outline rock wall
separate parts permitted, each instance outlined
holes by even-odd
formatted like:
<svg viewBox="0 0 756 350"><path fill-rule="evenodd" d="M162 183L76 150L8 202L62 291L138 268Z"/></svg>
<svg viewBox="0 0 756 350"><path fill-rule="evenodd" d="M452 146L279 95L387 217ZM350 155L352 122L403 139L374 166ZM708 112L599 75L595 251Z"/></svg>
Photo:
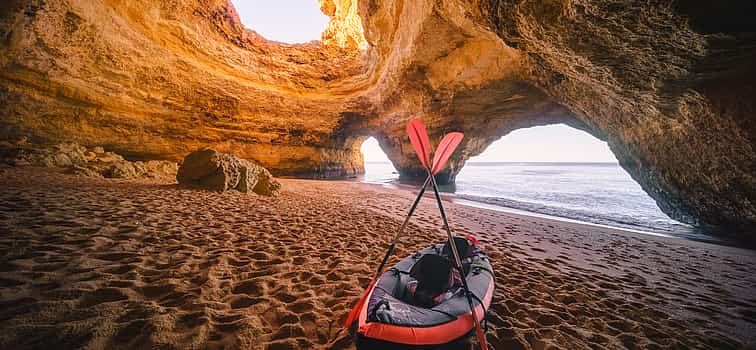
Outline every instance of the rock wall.
<svg viewBox="0 0 756 350"><path fill-rule="evenodd" d="M0 25L2 48L0 55L0 114L3 118L0 136L11 139L28 135L32 140L49 142L72 141L87 145L98 145L135 159L167 159L178 161L191 151L207 145L258 161L283 174L310 176L343 175L361 171L361 158L351 154L348 140L331 137L343 110L355 103L353 97L360 86L344 83L365 73L365 53L317 43L295 46L271 42L242 27L232 6L226 1L146 1L4 1Z"/></svg>
<svg viewBox="0 0 756 350"><path fill-rule="evenodd" d="M467 158L483 151L493 141L518 128L564 122L607 141L622 165L671 217L694 224L744 231L756 227L755 79L756 29L748 15L755 7L751 1L712 2L698 1L675 2L596 0L485 1L321 0L321 10L332 18L321 41L294 46L270 41L243 27L233 7L225 0L124 1L106 0L11 0L0 4L0 138L11 139L26 135L38 142L74 141L89 146L100 146L135 159L180 159L192 150L207 146L254 160L278 175L306 177L346 176L362 172L361 141L374 135L405 179L422 174L404 132L406 121L421 115L434 139L451 130L466 132L466 138L439 180L451 183Z"/></svg>

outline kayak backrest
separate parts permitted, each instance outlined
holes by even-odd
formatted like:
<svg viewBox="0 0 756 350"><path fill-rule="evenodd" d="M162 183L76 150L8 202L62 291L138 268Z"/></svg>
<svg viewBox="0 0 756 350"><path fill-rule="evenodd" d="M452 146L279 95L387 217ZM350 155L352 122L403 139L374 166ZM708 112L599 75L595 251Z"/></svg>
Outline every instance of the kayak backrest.
<svg viewBox="0 0 756 350"><path fill-rule="evenodd" d="M461 259L463 260L473 255L473 247L470 243L468 239L464 237L454 237L454 242ZM443 255L452 260L453 260L453 256L448 242L446 242L442 250L442 255Z"/></svg>
<svg viewBox="0 0 756 350"><path fill-rule="evenodd" d="M432 307L434 304L433 298L445 291L448 286L452 265L448 259L442 256L432 254L428 254L422 256L414 265L410 271L410 276L418 281L417 287L414 294L413 301L415 305L427 307Z"/></svg>

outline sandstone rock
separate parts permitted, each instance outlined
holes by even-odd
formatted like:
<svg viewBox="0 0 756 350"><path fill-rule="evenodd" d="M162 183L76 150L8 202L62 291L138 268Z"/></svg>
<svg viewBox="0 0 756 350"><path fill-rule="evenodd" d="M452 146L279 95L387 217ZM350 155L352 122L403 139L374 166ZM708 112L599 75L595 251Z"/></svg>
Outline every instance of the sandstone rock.
<svg viewBox="0 0 756 350"><path fill-rule="evenodd" d="M181 164L177 173L177 181L181 184L198 182L199 180L208 178L212 175L217 172L220 166L219 161L214 158L220 156L217 151L210 149L202 149L188 154ZM225 181L224 181L220 188L216 189L221 191L226 190Z"/></svg>
<svg viewBox="0 0 756 350"><path fill-rule="evenodd" d="M144 168L144 176L149 178L162 179L168 179L175 180L178 169L178 165L176 163L168 161L160 161L152 160L141 164Z"/></svg>
<svg viewBox="0 0 756 350"><path fill-rule="evenodd" d="M100 146L90 150L76 143L65 143L49 146L29 143L25 141L16 143L4 142L0 143L0 161L5 164L17 166L29 165L56 168L61 168L68 173L85 176L129 179L148 178L170 180L175 179L178 166L175 162L165 161L131 162L112 152L105 152Z"/></svg>
<svg viewBox="0 0 756 350"><path fill-rule="evenodd" d="M179 169L176 177L179 184L222 192L229 190L235 190L245 193L252 192L262 195L270 196L277 194L281 186L264 167L229 154L221 153L209 148L205 148L191 153L185 158Z"/></svg>
<svg viewBox="0 0 756 350"><path fill-rule="evenodd" d="M91 151L88 151L84 153L84 160L85 162L89 162L93 161L97 158L97 154Z"/></svg>
<svg viewBox="0 0 756 350"><path fill-rule="evenodd" d="M133 179L139 177L140 173L134 165L128 162L118 161L120 162L111 162L110 166L107 170L102 173L105 177L110 178Z"/></svg>
<svg viewBox="0 0 756 350"><path fill-rule="evenodd" d="M261 166L255 166L259 172L257 175L257 182L254 186L252 190L253 192L258 194L267 196L271 196L275 195L279 193L282 187L280 183L276 181L272 174L266 169Z"/></svg>
<svg viewBox="0 0 756 350"><path fill-rule="evenodd" d="M452 182L469 157L479 154L493 141L519 128L556 123L572 125L608 142L623 168L674 218L698 225L740 230L751 236L756 223L756 123L752 113L756 108L756 23L749 16L748 1L721 2L691 1L664 2L646 1L570 0L500 1L424 0L406 1L320 0L321 8L332 19L320 42L290 45L272 42L243 27L228 0L122 1L77 1L49 0L42 2L10 1L0 14L0 83L0 140L26 135L54 143L70 140L89 145L102 145L135 159L163 159L177 161L191 150L206 146L258 162L274 174L315 178L353 175L364 171L359 147L368 135L375 136L403 178L423 177L404 132L407 120L422 115L433 140L454 129L467 135L438 181Z"/></svg>
<svg viewBox="0 0 756 350"><path fill-rule="evenodd" d="M121 162L125 160L124 159L123 157L115 153L111 152L103 152L101 153L96 153L96 157L95 157L94 161L109 163Z"/></svg>
<svg viewBox="0 0 756 350"><path fill-rule="evenodd" d="M83 176L92 177L103 177L101 173L91 168L86 167L78 165L73 165L73 166L68 169L67 168L67 173Z"/></svg>
<svg viewBox="0 0 756 350"><path fill-rule="evenodd" d="M73 165L73 162L69 156L64 153L58 153L53 156L53 162L54 166L59 167L65 168L69 167Z"/></svg>
<svg viewBox="0 0 756 350"><path fill-rule="evenodd" d="M71 163L80 163L85 161L85 156L86 148L76 143L68 142L55 145L54 148L57 152L57 155L65 155ZM61 164L57 166L62 166Z"/></svg>
<svg viewBox="0 0 756 350"><path fill-rule="evenodd" d="M104 158L96 158L94 162L90 163L90 169L108 178L116 178L129 179L144 178L168 180L174 180L179 167L176 163L168 161L156 161L140 162L142 161L131 162L124 160L120 156L112 154L105 154Z"/></svg>

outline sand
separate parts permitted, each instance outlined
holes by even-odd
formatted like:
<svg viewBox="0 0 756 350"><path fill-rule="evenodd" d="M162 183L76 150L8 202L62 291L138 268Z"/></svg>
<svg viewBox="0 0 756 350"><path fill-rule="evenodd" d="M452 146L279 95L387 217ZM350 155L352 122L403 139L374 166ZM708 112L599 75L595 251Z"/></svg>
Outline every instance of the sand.
<svg viewBox="0 0 756 350"><path fill-rule="evenodd" d="M284 191L274 198L236 193L214 193L180 188L172 184L149 181L107 180L66 175L37 167L6 170L0 177L0 349L206 349L353 349L350 336L339 327L365 286L414 196L414 192L344 181L282 180ZM457 232L476 235L494 263L497 287L489 316L488 342L496 349L600 348L615 349L753 348L756 344L756 251L692 241L653 236L475 208L446 201L450 221ZM444 238L433 199L425 198L392 261Z"/></svg>

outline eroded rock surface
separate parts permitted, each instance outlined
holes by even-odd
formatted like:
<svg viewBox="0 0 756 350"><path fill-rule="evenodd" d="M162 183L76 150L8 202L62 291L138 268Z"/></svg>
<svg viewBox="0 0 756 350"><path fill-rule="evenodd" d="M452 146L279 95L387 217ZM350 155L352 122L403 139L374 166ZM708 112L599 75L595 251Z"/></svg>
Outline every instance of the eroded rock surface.
<svg viewBox="0 0 756 350"><path fill-rule="evenodd" d="M223 192L229 190L234 190L245 193L253 192L260 195L272 196L277 194L281 188L280 183L275 180L268 170L259 165L243 159L238 158L230 154L222 153L206 148L191 153L185 158L178 170L176 178L181 185L204 188L209 190Z"/></svg>
<svg viewBox="0 0 756 350"><path fill-rule="evenodd" d="M149 161L130 161L115 153L106 151L101 147L88 148L75 143L63 143L51 146L29 143L25 137L12 142L6 141L0 141L0 164L8 167L23 166L36 166L52 168L59 168L68 173L86 176L125 179L135 179L142 178L151 179L174 180L179 166L174 162L153 160Z"/></svg>
<svg viewBox="0 0 756 350"><path fill-rule="evenodd" d="M332 18L321 42L293 46L269 41L242 26L228 0L127 1L83 0L11 1L0 4L0 138L28 135L42 142L74 141L89 146L105 146L131 158L180 160L191 151L206 146L257 162L277 175L308 177L349 176L363 171L360 146L367 136L375 136L404 178L422 175L404 132L406 121L421 115L436 140L446 131L465 131L466 138L439 180L451 183L468 158L482 152L491 142L518 128L563 122L606 140L622 165L671 217L690 223L746 231L756 227L756 118L752 117L756 106L756 24L745 14L753 13L753 2L667 2L591 0L418 1L321 0L321 9Z"/></svg>

